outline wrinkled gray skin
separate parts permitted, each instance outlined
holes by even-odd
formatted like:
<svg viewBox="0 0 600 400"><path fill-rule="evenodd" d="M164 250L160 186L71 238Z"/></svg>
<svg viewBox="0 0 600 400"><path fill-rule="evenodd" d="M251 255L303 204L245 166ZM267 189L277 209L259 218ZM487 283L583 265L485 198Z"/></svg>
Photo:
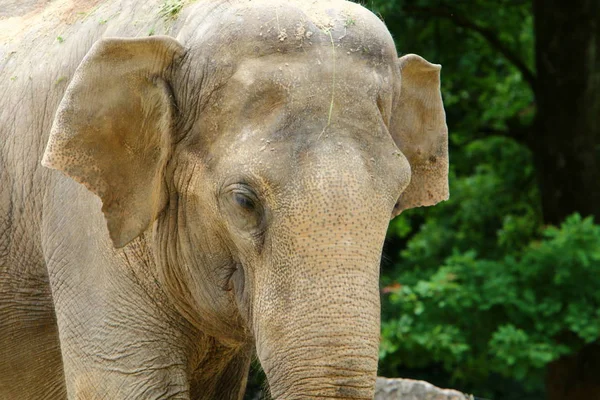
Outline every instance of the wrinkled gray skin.
<svg viewBox="0 0 600 400"><path fill-rule="evenodd" d="M322 398L372 399L376 374L379 336L378 266L388 220L406 208L433 204L447 197L447 145L445 119L439 91L439 68L414 55L398 58L391 37L380 20L357 4L336 1L262 0L196 1L171 18L159 15L160 0L114 1L98 6L86 0L58 0L41 7L30 1L17 10L9 5L0 21L0 384L0 399L241 399L251 357L256 354L266 372L274 399Z"/></svg>

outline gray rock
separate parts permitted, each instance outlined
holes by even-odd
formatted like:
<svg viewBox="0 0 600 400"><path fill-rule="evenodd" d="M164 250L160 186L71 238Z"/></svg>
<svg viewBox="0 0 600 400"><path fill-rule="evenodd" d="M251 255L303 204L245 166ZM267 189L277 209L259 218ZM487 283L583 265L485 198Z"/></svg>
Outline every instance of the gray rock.
<svg viewBox="0 0 600 400"><path fill-rule="evenodd" d="M473 400L472 396L464 394L455 390L438 388L427 382L423 381L407 379L399 379L401 378L392 379L377 377L375 400Z"/></svg>

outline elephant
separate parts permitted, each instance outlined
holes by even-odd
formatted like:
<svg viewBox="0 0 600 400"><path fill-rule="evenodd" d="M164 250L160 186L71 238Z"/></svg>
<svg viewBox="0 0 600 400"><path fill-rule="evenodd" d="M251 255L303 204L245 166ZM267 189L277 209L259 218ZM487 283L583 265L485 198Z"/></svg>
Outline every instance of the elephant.
<svg viewBox="0 0 600 400"><path fill-rule="evenodd" d="M265 372L271 397L278 399L373 399L377 371L380 321L379 265L389 220L406 209L435 204L448 198L448 135L440 88L440 67L414 54L399 56L390 33L378 17L358 4L339 0L106 0L29 0L18 6L5 5L0 25L0 283L0 399L241 399L252 360L257 358Z"/></svg>

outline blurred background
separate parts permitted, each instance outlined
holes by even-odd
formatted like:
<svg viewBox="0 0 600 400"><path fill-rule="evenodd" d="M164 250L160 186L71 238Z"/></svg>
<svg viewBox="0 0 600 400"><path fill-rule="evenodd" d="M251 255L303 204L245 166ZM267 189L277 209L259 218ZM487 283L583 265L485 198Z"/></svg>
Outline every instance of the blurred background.
<svg viewBox="0 0 600 400"><path fill-rule="evenodd" d="M453 388L492 400L600 400L600 173L600 0L371 0L359 2L380 16L394 36L399 55L416 53L442 66L442 90L450 135L450 200L433 207L408 210L390 223L381 269L382 321L379 376L422 379L441 387ZM246 399L259 399L263 377L258 366L254 367Z"/></svg>

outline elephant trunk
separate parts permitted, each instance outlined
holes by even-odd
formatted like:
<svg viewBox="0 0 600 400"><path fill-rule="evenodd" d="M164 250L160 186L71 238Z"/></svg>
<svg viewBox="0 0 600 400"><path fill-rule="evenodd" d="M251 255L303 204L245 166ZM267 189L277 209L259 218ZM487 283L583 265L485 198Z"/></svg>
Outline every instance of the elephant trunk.
<svg viewBox="0 0 600 400"><path fill-rule="evenodd" d="M359 257L337 257L333 259L324 259L318 264L297 266L298 274L290 279L295 288L280 304L281 309L257 317L263 319L261 331L257 332L257 349L259 358L267 375L272 396L277 399L310 398L341 398L372 399L377 369L379 338L379 322L378 263L369 262Z"/></svg>
<svg viewBox="0 0 600 400"><path fill-rule="evenodd" d="M379 298L376 292L377 282L372 276L344 274L338 277L324 276L314 276L310 286L301 287L307 301L291 306L279 317L280 321L272 321L267 332L260 336L257 348L259 357L267 375L272 396L277 399L312 398L341 398L372 399L377 367L379 336ZM335 264L329 264L328 268L335 269Z"/></svg>
<svg viewBox="0 0 600 400"><path fill-rule="evenodd" d="M272 396L277 399L316 398L341 399L373 399L377 369L380 321L379 272L380 255L392 206L373 198L360 197L356 181L337 176L337 182L344 183L342 194L337 196L328 192L320 197L318 207L307 210L293 204L289 213L269 247L278 251L273 258L274 262L265 273L256 276L253 321L258 356L267 376ZM347 191L356 190L356 196L348 196ZM324 191L332 185L319 185Z"/></svg>

